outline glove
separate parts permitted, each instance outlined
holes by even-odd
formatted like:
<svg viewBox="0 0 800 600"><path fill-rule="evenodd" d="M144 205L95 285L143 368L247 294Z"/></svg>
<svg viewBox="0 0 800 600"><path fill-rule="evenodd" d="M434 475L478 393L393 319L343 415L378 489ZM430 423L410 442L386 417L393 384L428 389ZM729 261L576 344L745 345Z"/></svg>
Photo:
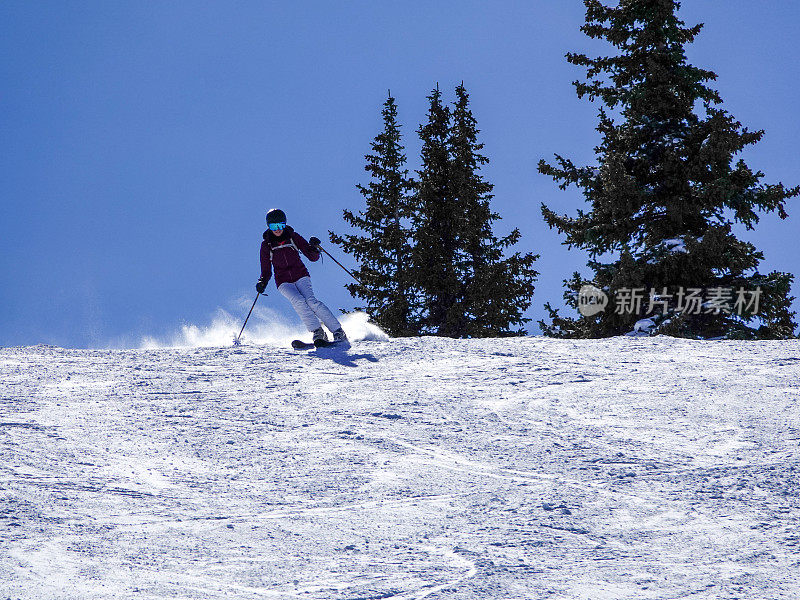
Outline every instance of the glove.
<svg viewBox="0 0 800 600"><path fill-rule="evenodd" d="M317 248L320 246L321 242L322 241L318 238L313 236L309 239L309 244L313 247Z"/></svg>
<svg viewBox="0 0 800 600"><path fill-rule="evenodd" d="M265 291L266 287L267 281L264 280L260 278L256 284L256 289L258 294L262 294Z"/></svg>

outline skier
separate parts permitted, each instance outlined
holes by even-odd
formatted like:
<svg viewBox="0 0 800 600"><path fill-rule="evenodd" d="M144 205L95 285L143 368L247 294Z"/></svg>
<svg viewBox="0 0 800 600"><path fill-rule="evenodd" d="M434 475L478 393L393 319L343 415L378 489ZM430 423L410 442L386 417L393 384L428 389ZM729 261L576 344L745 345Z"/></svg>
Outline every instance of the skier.
<svg viewBox="0 0 800 600"><path fill-rule="evenodd" d="M310 275L300 256L301 251L310 261L317 261L320 256L320 240L314 236L307 241L288 225L285 213L279 209L271 209L266 216L268 228L264 233L260 251L261 276L256 285L257 293L263 293L274 269L276 286L280 292L288 299L308 330L312 332L314 343L324 343L329 341L322 323L333 333L333 342L346 342L347 338L340 323L327 306L315 297L312 288Z"/></svg>

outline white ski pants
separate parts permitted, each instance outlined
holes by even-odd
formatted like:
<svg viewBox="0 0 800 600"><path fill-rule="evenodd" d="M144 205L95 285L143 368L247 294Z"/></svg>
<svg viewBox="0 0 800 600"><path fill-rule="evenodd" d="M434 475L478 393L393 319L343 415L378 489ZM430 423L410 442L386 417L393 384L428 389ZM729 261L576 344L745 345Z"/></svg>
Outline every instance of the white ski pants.
<svg viewBox="0 0 800 600"><path fill-rule="evenodd" d="M332 333L340 328L341 324L328 307L314 296L310 277L306 276L293 283L284 283L279 286L279 291L288 299L308 330L312 332L320 327L320 320Z"/></svg>

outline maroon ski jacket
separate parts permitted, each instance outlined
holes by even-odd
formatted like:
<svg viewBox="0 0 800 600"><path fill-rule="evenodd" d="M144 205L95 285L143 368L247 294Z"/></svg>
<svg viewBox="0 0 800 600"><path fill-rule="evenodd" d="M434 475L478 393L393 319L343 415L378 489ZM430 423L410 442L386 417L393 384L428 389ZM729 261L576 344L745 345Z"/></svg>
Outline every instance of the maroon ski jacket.
<svg viewBox="0 0 800 600"><path fill-rule="evenodd" d="M300 256L300 250L311 262L319 260L320 253L311 246L306 240L287 225L281 235L276 237L268 230L264 232L260 251L261 271L261 278L266 284L271 277L274 269L276 283L278 287L284 283L293 283L301 278L310 275Z"/></svg>

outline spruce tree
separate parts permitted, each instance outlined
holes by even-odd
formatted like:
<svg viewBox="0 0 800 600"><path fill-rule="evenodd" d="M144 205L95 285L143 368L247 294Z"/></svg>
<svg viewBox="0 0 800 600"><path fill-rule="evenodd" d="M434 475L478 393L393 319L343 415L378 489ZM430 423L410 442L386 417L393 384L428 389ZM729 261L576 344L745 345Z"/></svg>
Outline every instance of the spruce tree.
<svg viewBox="0 0 800 600"><path fill-rule="evenodd" d="M478 142L477 123L469 107L469 95L463 83L456 88L456 99L452 113L452 122L448 135L448 147L451 161L449 180L454 203L462 216L458 233L458 249L452 260L456 263L460 284L458 299L451 313L451 327L447 330L448 334L459 337L494 337L526 334L522 327L528 320L522 315L530 305L537 273L532 267L538 255L516 253L504 259L504 250L517 243L522 235L516 228L507 236L499 239L493 232L492 223L501 217L490 208L493 186L483 178L480 169L490 161L481 152L485 144Z"/></svg>
<svg viewBox="0 0 800 600"><path fill-rule="evenodd" d="M762 274L758 268L764 256L750 243L739 240L732 230L736 223L753 230L761 214L775 211L785 219L785 202L800 193L800 189L761 183L764 173L750 169L736 154L761 140L764 132L747 130L720 106L723 99L707 83L717 75L688 64L684 49L699 33L703 25L688 27L676 16L681 4L673 0L620 0L617 6L607 6L598 0L585 0L586 22L580 29L591 38L605 39L617 49L616 55L596 58L570 53L567 62L587 68L587 80L575 82L578 97L601 100L598 129L602 140L595 150L599 166L580 167L556 154L555 166L541 160L539 171L554 178L563 190L572 183L581 189L591 209L574 217L559 215L542 204L542 212L547 224L565 235L565 244L588 250L594 285L618 302L597 315L577 318L564 317L547 305L552 320L540 323L546 335L561 337L601 337L626 333L645 315L652 317L651 334L662 333L685 337L790 338L796 326L790 307L792 274L776 272ZM577 309L579 289L586 283L578 273L565 282L567 304ZM622 311L621 295L632 291L642 294L640 310L633 301Z"/></svg>
<svg viewBox="0 0 800 600"><path fill-rule="evenodd" d="M371 180L366 186L356 185L366 202L365 210L356 214L348 210L343 211L344 220L353 227L364 231L363 235L338 235L329 231L330 240L358 259L361 266L354 273L360 281L346 286L352 296L365 299L366 305L358 310L364 310L385 330L393 336L406 336L418 334L416 298L411 279L411 237L407 222L413 215L413 181L409 178L399 124L395 99L389 94L382 111L384 129L372 142L372 153L365 155L365 170L370 173Z"/></svg>
<svg viewBox="0 0 800 600"><path fill-rule="evenodd" d="M460 240L459 233L463 228L463 212L454 198L451 179L451 165L448 143L450 123L450 110L442 101L441 93L437 86L429 97L428 122L419 127L418 134L422 142L421 157L421 168L418 172L415 206L413 274L422 298L424 317L421 322L421 333L433 334L457 338L463 307L459 306L462 294L459 269L456 263Z"/></svg>

